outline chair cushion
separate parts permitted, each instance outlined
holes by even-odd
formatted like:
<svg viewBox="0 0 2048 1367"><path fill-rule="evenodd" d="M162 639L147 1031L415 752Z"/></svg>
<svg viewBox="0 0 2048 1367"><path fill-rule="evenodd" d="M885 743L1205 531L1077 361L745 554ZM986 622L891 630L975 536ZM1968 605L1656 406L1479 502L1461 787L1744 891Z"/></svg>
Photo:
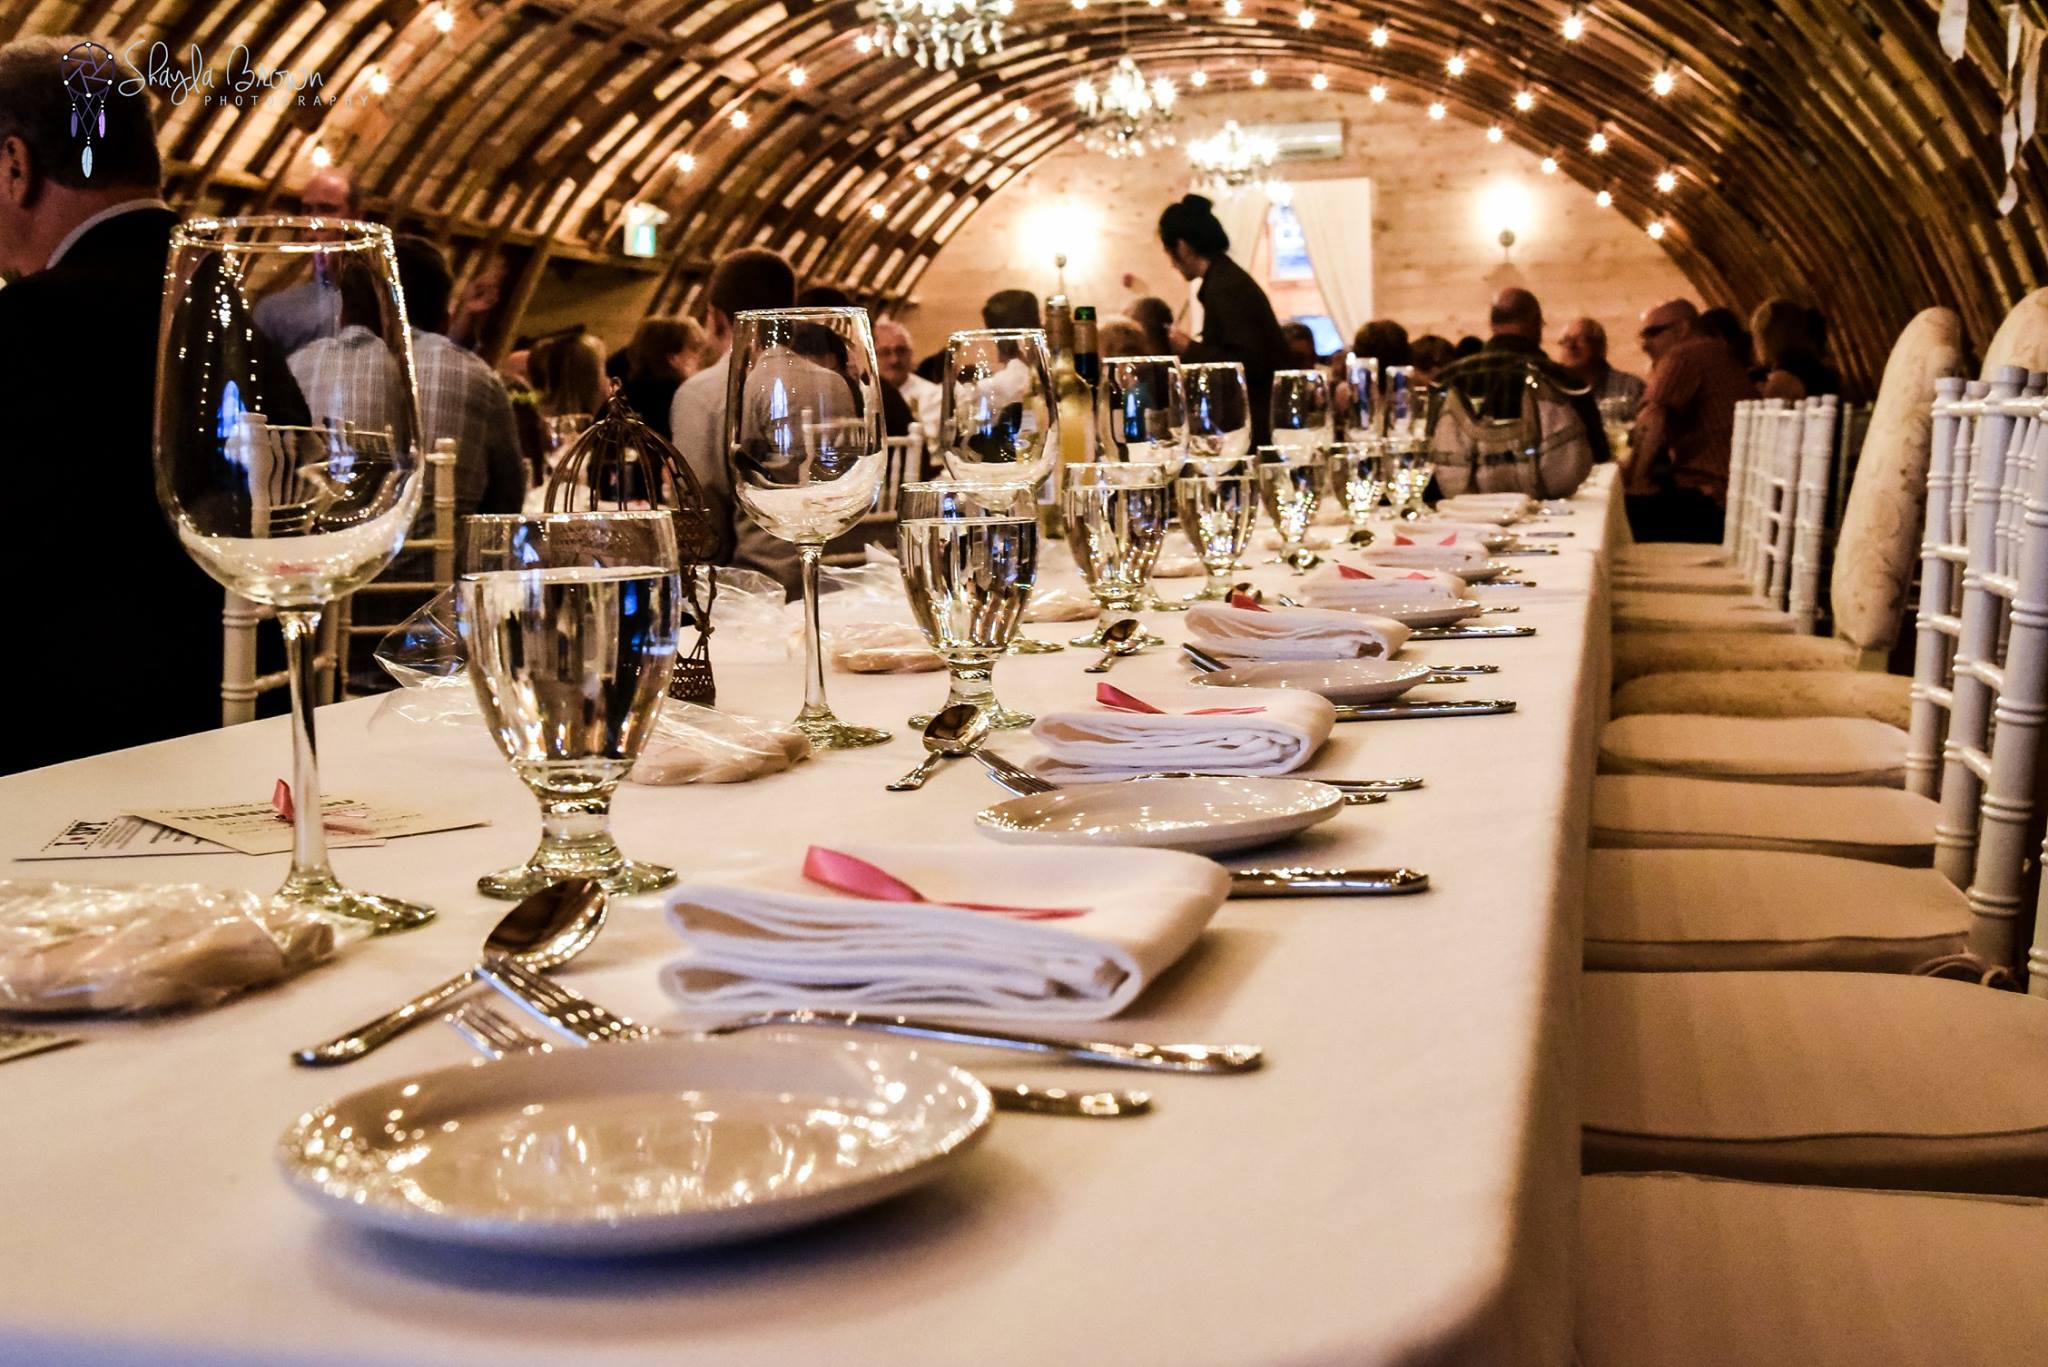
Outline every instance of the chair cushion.
<svg viewBox="0 0 2048 1367"><path fill-rule="evenodd" d="M1687 567L1724 566L1729 564L1729 557L1721 545L1714 543L1648 542L1621 548L1614 553L1612 563L1615 568L1670 570Z"/></svg>
<svg viewBox="0 0 2048 1367"><path fill-rule="evenodd" d="M1642 775L1599 775L1594 784L1591 843L1598 848L1701 848L1774 850L1839 856L1910 867L1930 867L1938 804L1927 797L1892 789L1855 787L1816 789L1785 785Z"/></svg>
<svg viewBox="0 0 2048 1367"><path fill-rule="evenodd" d="M1750 579L1731 567L1706 566L1658 570L1630 570L1618 567L1612 577L1613 587L1621 591L1728 595L1745 595L1753 592Z"/></svg>
<svg viewBox="0 0 2048 1367"><path fill-rule="evenodd" d="M1602 729L1598 762L1603 773L1659 774L1807 785L1903 786L1907 732L1897 727L1861 718L1818 717L1775 719L1684 714L1645 714L1616 718Z"/></svg>
<svg viewBox="0 0 2048 1367"><path fill-rule="evenodd" d="M1673 1170L1766 1181L2035 1195L2048 1191L2048 1001L1942 978L1859 972L1586 973L1581 984L1583 1161L1586 1171Z"/></svg>
<svg viewBox="0 0 2048 1367"><path fill-rule="evenodd" d="M2048 1339L2048 1299L2040 1295L2039 1270L2048 1264L2048 1203L2024 1198L1919 1194L1756 1183L1662 1173L1600 1175L1581 1180L1575 1347L1582 1367L1712 1364L1746 1367L1872 1367L1876 1364L1971 1364L1975 1367L2017 1367L2042 1361Z"/></svg>
<svg viewBox="0 0 2048 1367"><path fill-rule="evenodd" d="M1931 437L1928 401L1938 377L1955 373L1960 355L1961 323L1950 309L1930 308L1913 318L1892 346L1857 463L1834 552L1830 599L1835 632L1861 649L1888 649L1895 641L1906 613L1908 587L1918 561Z"/></svg>
<svg viewBox="0 0 2048 1367"><path fill-rule="evenodd" d="M1906 972L1931 959L1962 951L1972 915L1965 894L1933 869L1903 869L1860 860L1781 852L1679 849L1595 849L1589 855L1585 916L1585 966L1594 970L1717 971L1777 969Z"/></svg>
<svg viewBox="0 0 2048 1367"><path fill-rule="evenodd" d="M1623 589L1615 591L1612 602L1613 624L1616 631L1728 631L1788 634L1796 629L1793 617L1755 598L1710 594L1636 592Z"/></svg>
<svg viewBox="0 0 2048 1367"><path fill-rule="evenodd" d="M1841 641L1811 637L1762 635L1740 632L1628 632L1617 633L1610 642L1613 679L1616 688L1638 677L1667 672L1713 670L1848 670L1855 666L1855 651Z"/></svg>
<svg viewBox="0 0 2048 1367"><path fill-rule="evenodd" d="M1903 729L1910 725L1911 679L1902 676L1854 671L1786 670L1718 670L1656 673L1633 679L1614 694L1610 709L1611 716L1664 713L1757 717L1863 717ZM1786 638L1764 637L1759 640L1780 641Z"/></svg>

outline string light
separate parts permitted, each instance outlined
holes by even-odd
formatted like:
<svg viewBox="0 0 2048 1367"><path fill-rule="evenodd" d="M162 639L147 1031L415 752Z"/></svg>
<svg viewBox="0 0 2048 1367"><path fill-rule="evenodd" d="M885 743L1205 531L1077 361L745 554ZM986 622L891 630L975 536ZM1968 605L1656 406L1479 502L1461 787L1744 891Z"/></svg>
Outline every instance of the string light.
<svg viewBox="0 0 2048 1367"><path fill-rule="evenodd" d="M1242 5L1241 0L1224 0L1223 11L1227 17L1239 17L1242 13Z"/></svg>
<svg viewBox="0 0 2048 1367"><path fill-rule="evenodd" d="M1445 104L1441 100L1431 102L1427 109L1428 117L1434 121L1440 121L1445 118L1447 111Z"/></svg>
<svg viewBox="0 0 2048 1367"><path fill-rule="evenodd" d="M1585 21L1582 13L1575 5L1565 16L1562 22L1562 35L1566 42L1576 41L1583 36L1585 29Z"/></svg>
<svg viewBox="0 0 2048 1367"><path fill-rule="evenodd" d="M431 21L434 28L440 33L445 35L451 33L456 24L456 16L452 6L444 2L435 4L431 11Z"/></svg>
<svg viewBox="0 0 2048 1367"><path fill-rule="evenodd" d="M1326 90L1329 85L1329 78L1325 73L1318 71L1311 78L1311 87L1318 91Z"/></svg>
<svg viewBox="0 0 2048 1367"><path fill-rule="evenodd" d="M1015 121L1020 123L1027 122L1031 117L1031 110L1027 105L1019 104L1013 109L1013 117Z"/></svg>
<svg viewBox="0 0 2048 1367"><path fill-rule="evenodd" d="M310 147L309 156L311 164L317 168L326 168L332 165L333 158L331 153L323 144L316 142Z"/></svg>
<svg viewBox="0 0 2048 1367"><path fill-rule="evenodd" d="M870 203L867 210L869 218L878 222L884 220L887 215L887 210L880 202Z"/></svg>
<svg viewBox="0 0 2048 1367"><path fill-rule="evenodd" d="M1559 164L1555 156L1545 156L1540 163L1540 169L1544 175L1555 175L1559 168Z"/></svg>
<svg viewBox="0 0 2048 1367"><path fill-rule="evenodd" d="M932 172L928 166L920 164L913 168L912 173L915 179L921 182L929 182Z"/></svg>
<svg viewBox="0 0 2048 1367"><path fill-rule="evenodd" d="M1384 84L1374 83L1368 90L1369 99L1374 103L1382 103L1387 99L1388 89Z"/></svg>
<svg viewBox="0 0 2048 1367"><path fill-rule="evenodd" d="M1612 206L1613 198L1609 190L1603 189L1595 195L1595 202L1602 209Z"/></svg>
<svg viewBox="0 0 2048 1367"><path fill-rule="evenodd" d="M1297 25L1303 30L1312 29L1316 21L1316 16L1313 10L1304 7L1297 13Z"/></svg>
<svg viewBox="0 0 2048 1367"><path fill-rule="evenodd" d="M673 165L680 175L688 175L696 169L696 158L689 152L685 151L677 153L673 159Z"/></svg>
<svg viewBox="0 0 2048 1367"><path fill-rule="evenodd" d="M980 136L975 130L965 130L959 136L960 142L970 150L978 150L980 146Z"/></svg>
<svg viewBox="0 0 2048 1367"><path fill-rule="evenodd" d="M1374 27L1369 34L1369 43L1376 48L1385 48L1389 45L1391 35L1388 26L1383 23Z"/></svg>
<svg viewBox="0 0 2048 1367"><path fill-rule="evenodd" d="M1267 74L1262 67L1255 67L1250 74L1249 79L1251 84L1256 87L1263 87L1267 81Z"/></svg>
<svg viewBox="0 0 2048 1367"><path fill-rule="evenodd" d="M866 55L872 52L874 45L874 40L870 34L863 32L856 36L854 43L857 54Z"/></svg>
<svg viewBox="0 0 2048 1367"><path fill-rule="evenodd" d="M1490 144L1500 144L1504 139L1504 131L1499 124L1493 124L1488 127L1485 135Z"/></svg>
<svg viewBox="0 0 2048 1367"><path fill-rule="evenodd" d="M1661 241L1666 235L1665 224L1660 220L1654 220L1648 224L1646 231L1649 237L1654 241Z"/></svg>
<svg viewBox="0 0 2048 1367"><path fill-rule="evenodd" d="M807 84L808 78L807 70L800 65L790 68L787 74L788 83L794 88L800 88Z"/></svg>
<svg viewBox="0 0 2048 1367"><path fill-rule="evenodd" d="M1527 113L1532 110L1536 101L1533 92L1526 87L1517 91L1513 99L1513 106L1519 112Z"/></svg>
<svg viewBox="0 0 2048 1367"><path fill-rule="evenodd" d="M734 130L744 130L750 125L750 116L744 108L736 107L729 113L728 120Z"/></svg>
<svg viewBox="0 0 2048 1367"><path fill-rule="evenodd" d="M372 93L380 97L388 93L390 86L389 76L379 67L372 67L369 71L367 77L367 84Z"/></svg>
<svg viewBox="0 0 2048 1367"><path fill-rule="evenodd" d="M1674 91L1676 84L1676 76L1671 67L1668 65L1659 69L1652 78L1651 87L1653 94L1660 98L1668 96Z"/></svg>
<svg viewBox="0 0 2048 1367"><path fill-rule="evenodd" d="M1667 169L1658 174L1655 179L1655 185L1658 192L1668 194L1674 191L1678 183L1675 171Z"/></svg>
<svg viewBox="0 0 2048 1367"><path fill-rule="evenodd" d="M1609 147L1609 141L1606 134L1602 131L1595 131L1588 140L1588 150L1595 155L1605 154Z"/></svg>
<svg viewBox="0 0 2048 1367"><path fill-rule="evenodd" d="M1448 75L1454 78L1461 77L1465 74L1468 64L1468 59L1462 51L1453 53L1446 61L1445 68Z"/></svg>
<svg viewBox="0 0 2048 1367"><path fill-rule="evenodd" d="M1188 79L1191 87L1198 89L1204 88L1208 82L1208 76L1204 70L1198 69L1190 74Z"/></svg>

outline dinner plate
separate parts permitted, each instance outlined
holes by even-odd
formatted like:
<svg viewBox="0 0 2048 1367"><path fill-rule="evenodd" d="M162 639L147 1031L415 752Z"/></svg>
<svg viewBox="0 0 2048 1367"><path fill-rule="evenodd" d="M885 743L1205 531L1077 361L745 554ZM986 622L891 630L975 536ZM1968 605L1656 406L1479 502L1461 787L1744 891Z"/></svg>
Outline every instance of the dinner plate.
<svg viewBox="0 0 2048 1367"><path fill-rule="evenodd" d="M1246 849L1278 840L1334 817L1344 804L1343 793L1331 786L1306 780L1254 777L1203 777L1130 780L1068 786L1003 802L977 813L976 823L985 835L1009 843L1074 843L1161 847L1206 854Z"/></svg>
<svg viewBox="0 0 2048 1367"><path fill-rule="evenodd" d="M686 1250L779 1232L858 1209L933 1179L984 1133L993 1110L990 1095L977 1079L923 1052L899 1044L750 1034L728 1038L620 1043L450 1068L365 1089L301 1116L280 1139L279 1157L288 1182L318 1208L343 1222L445 1242L553 1255L594 1256Z"/></svg>
<svg viewBox="0 0 2048 1367"><path fill-rule="evenodd" d="M1477 600L1459 599L1442 605L1406 607L1387 605L1377 605L1367 598L1330 605L1335 610L1342 610L1392 619L1412 628L1449 625L1479 614L1484 608Z"/></svg>
<svg viewBox="0 0 2048 1367"><path fill-rule="evenodd" d="M1448 572L1454 573L1469 584L1478 584L1490 582L1509 572L1513 567L1502 561L1487 561L1477 565L1471 565Z"/></svg>
<svg viewBox="0 0 2048 1367"><path fill-rule="evenodd" d="M1291 688L1316 692L1336 703L1372 703L1396 698L1427 678L1432 673L1430 666L1409 661L1358 658L1326 661L1279 661L1243 664L1194 676L1193 683L1201 686Z"/></svg>

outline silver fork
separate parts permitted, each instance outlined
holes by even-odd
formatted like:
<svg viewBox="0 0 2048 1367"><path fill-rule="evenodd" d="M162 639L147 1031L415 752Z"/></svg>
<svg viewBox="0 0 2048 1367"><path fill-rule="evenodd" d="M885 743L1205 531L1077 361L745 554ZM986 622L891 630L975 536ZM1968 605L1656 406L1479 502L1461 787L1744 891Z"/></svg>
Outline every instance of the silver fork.
<svg viewBox="0 0 2048 1367"><path fill-rule="evenodd" d="M613 1014L552 979L528 969L506 954L487 954L478 975L541 1024L573 1044L591 1044L647 1038L657 1033L654 1029Z"/></svg>

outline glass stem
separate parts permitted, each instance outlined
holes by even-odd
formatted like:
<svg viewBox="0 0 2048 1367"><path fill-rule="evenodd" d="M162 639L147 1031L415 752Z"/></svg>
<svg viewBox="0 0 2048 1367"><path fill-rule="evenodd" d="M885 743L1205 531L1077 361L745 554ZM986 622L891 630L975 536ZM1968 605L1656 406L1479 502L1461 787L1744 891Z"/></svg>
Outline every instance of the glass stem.
<svg viewBox="0 0 2048 1367"><path fill-rule="evenodd" d="M550 866L596 876L615 871L624 861L609 827L609 806L612 794L609 789L596 793L584 792L570 796L541 793L543 839L541 849Z"/></svg>
<svg viewBox="0 0 2048 1367"><path fill-rule="evenodd" d="M981 708L989 708L997 705L992 684L992 665L958 664L948 662L950 684L947 706L965 703Z"/></svg>
<svg viewBox="0 0 2048 1367"><path fill-rule="evenodd" d="M325 836L322 792L318 778L313 686L316 674L320 610L279 610L277 615L284 634L288 665L293 745L292 794L295 812L292 867L285 888L332 884Z"/></svg>
<svg viewBox="0 0 2048 1367"><path fill-rule="evenodd" d="M804 629L806 658L805 679L805 700L798 720L829 720L833 717L826 700L825 674L819 611L819 585L822 545L804 544L799 547L804 608Z"/></svg>

